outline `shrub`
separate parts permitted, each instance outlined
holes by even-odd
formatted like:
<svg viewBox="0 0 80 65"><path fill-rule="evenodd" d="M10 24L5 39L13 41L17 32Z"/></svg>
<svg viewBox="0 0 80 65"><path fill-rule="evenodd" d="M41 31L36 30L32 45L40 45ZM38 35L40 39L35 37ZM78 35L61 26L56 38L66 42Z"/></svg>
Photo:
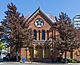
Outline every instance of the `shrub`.
<svg viewBox="0 0 80 65"><path fill-rule="evenodd" d="M73 59L68 59L68 63L77 63L77 61Z"/></svg>

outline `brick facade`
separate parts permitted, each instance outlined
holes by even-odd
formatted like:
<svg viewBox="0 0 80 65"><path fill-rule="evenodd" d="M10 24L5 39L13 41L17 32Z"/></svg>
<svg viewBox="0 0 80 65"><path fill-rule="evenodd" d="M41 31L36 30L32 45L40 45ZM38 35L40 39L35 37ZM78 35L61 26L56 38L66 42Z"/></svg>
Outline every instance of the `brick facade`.
<svg viewBox="0 0 80 65"><path fill-rule="evenodd" d="M30 48L29 46L30 58L32 59L37 58L39 60L44 58L48 59L52 58L55 59L56 56L57 58L58 54L57 50L53 50L56 52L53 53L53 57L51 55L51 46L47 46L45 45L47 40L52 36L57 38L60 34L59 35L58 31L54 28L55 16L50 16L50 17L41 10L39 9L35 11L30 17L25 19L25 26L28 25L30 26L27 28L31 28L33 32L34 35L34 30L37 32L35 34L36 38L33 42L33 44ZM80 53L75 52L78 50L74 50L73 54L73 58L79 60L80 60L79 57L80 59ZM26 58L27 54L26 48L21 48L20 56L21 54L21 56L25 56ZM41 22L38 23L39 27L35 25L35 23L38 18L42 20L44 22L42 23L43 22L39 23ZM70 58L70 52L68 52L67 57L68 58ZM44 29L45 32L44 33L42 32ZM43 24L42 25L42 26L39 25ZM51 30L52 29L54 30Z"/></svg>

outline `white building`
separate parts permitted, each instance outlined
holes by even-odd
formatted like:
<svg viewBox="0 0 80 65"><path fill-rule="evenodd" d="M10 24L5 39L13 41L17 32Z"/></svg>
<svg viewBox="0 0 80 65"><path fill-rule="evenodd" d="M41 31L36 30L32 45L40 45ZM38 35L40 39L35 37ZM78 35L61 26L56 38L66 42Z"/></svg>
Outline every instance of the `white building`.
<svg viewBox="0 0 80 65"><path fill-rule="evenodd" d="M79 27L80 29L80 15L75 15L75 17L73 19L74 27L78 29Z"/></svg>

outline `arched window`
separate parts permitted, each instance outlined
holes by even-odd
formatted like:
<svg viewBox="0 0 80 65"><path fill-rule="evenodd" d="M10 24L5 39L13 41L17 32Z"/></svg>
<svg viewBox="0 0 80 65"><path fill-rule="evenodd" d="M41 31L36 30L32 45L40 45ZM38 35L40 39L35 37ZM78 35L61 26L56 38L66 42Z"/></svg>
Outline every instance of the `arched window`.
<svg viewBox="0 0 80 65"><path fill-rule="evenodd" d="M39 36L39 41L40 39L40 30L38 30Z"/></svg>
<svg viewBox="0 0 80 65"><path fill-rule="evenodd" d="M45 30L42 30L42 40L45 40Z"/></svg>
<svg viewBox="0 0 80 65"><path fill-rule="evenodd" d="M38 31L34 30L34 39L37 40L37 32Z"/></svg>

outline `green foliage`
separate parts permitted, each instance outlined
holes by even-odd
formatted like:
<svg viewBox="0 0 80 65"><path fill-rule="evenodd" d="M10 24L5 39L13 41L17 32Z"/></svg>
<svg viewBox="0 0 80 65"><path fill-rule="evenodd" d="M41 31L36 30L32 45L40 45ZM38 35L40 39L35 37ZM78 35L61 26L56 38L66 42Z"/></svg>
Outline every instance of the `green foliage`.
<svg viewBox="0 0 80 65"><path fill-rule="evenodd" d="M0 50L7 48L6 47L4 44L5 43L0 42Z"/></svg>
<svg viewBox="0 0 80 65"><path fill-rule="evenodd" d="M68 63L77 63L77 61L73 59L68 59Z"/></svg>

